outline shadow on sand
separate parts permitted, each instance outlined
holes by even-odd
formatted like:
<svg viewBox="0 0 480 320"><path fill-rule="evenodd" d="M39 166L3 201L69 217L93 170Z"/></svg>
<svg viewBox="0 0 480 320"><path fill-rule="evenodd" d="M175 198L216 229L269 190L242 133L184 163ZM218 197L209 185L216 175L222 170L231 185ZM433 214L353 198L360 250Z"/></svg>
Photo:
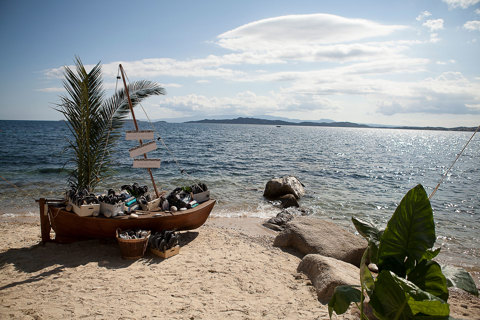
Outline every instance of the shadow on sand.
<svg viewBox="0 0 480 320"><path fill-rule="evenodd" d="M23 248L10 249L0 254L0 269L10 264L14 266L18 271L35 274L25 280L13 282L0 287L0 291L4 289L23 284L35 282L62 272L70 268L74 268L91 263L98 263L98 267L110 269L115 269L126 268L138 261L149 265L161 263L165 260L154 255L147 249L143 258L136 260L128 260L122 259L116 239L104 239L96 240L80 241L68 244L60 244L53 242L49 242L45 244L39 244ZM199 233L195 231L189 231L185 232L179 232L179 243L181 247L185 246L197 238Z"/></svg>

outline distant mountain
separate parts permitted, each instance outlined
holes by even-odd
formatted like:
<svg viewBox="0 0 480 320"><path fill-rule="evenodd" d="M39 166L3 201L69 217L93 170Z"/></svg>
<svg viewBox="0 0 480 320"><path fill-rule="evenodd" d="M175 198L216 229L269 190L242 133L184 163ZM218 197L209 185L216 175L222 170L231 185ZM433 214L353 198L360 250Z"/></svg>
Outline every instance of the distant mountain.
<svg viewBox="0 0 480 320"><path fill-rule="evenodd" d="M419 130L431 130L454 131L475 131L477 127L457 127L453 128L435 127L421 127L399 126L390 126L372 125L360 124L349 122L334 122L330 120L332 122L326 122L306 121L296 122L280 120L272 120L255 118L245 117L239 117L232 119L208 119L192 121L188 121L185 123L208 123L231 124L240 124L263 125L290 126L310 126L333 127L342 127L365 128L394 129Z"/></svg>
<svg viewBox="0 0 480 320"><path fill-rule="evenodd" d="M311 121L307 122L295 122L280 120L271 120L255 118L243 117L232 119L207 119L195 121L189 121L185 123L211 123L234 124L243 124L266 125L273 125L296 126L317 126L340 127L358 127L367 128L370 126L348 122L315 122Z"/></svg>
<svg viewBox="0 0 480 320"><path fill-rule="evenodd" d="M164 119L158 119L152 120L153 122L164 121L170 123L176 123L193 122L202 120L202 118L198 116L193 116L191 117L172 118ZM304 122L305 120L287 118L283 117L272 116L266 115L255 116L255 119L275 120L279 120L288 122L297 123ZM217 116L212 116L207 119L209 120L225 120L234 119L238 117L238 115L221 115ZM319 120L311 120L310 122L326 123L335 122L330 119L321 119Z"/></svg>

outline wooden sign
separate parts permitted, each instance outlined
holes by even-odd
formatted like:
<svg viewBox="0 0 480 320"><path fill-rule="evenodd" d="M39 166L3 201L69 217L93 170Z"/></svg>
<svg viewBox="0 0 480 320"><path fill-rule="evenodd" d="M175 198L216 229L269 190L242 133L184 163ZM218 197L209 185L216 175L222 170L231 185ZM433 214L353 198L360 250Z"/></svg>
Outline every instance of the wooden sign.
<svg viewBox="0 0 480 320"><path fill-rule="evenodd" d="M153 141L140 146L136 147L129 150L130 156L131 157L133 158L140 155L145 154L151 151L156 150L157 146L155 141Z"/></svg>
<svg viewBox="0 0 480 320"><path fill-rule="evenodd" d="M133 164L133 168L160 168L161 160L162 159L134 159Z"/></svg>
<svg viewBox="0 0 480 320"><path fill-rule="evenodd" d="M144 130L142 131L126 131L126 140L150 140L154 139L154 131L152 130Z"/></svg>

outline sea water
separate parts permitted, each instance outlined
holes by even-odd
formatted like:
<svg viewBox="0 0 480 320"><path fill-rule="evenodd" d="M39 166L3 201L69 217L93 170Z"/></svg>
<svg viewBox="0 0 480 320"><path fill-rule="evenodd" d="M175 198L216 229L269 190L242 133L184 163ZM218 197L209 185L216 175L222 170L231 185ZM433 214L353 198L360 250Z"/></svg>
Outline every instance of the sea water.
<svg viewBox="0 0 480 320"><path fill-rule="evenodd" d="M159 149L148 154L150 158L162 158L161 169L152 169L159 189L170 191L176 187L190 185L197 181L206 183L217 203L211 215L227 217L249 216L267 218L276 215L280 210L262 196L266 182L273 177L295 175L305 185L306 195L299 202L309 213L335 222L354 231L351 221L352 216L368 220L384 227L407 191L420 183L431 193L445 172L471 136L472 132L317 127L208 124L181 124L140 122L142 131L153 128L168 148L158 141ZM68 186L67 179L73 167L71 156L65 149L71 136L64 121L0 121L0 215L38 215L38 208L34 200L43 197L52 199L61 198ZM437 238L436 247L442 247L442 258L461 265L476 267L480 266L480 167L480 136L476 136L457 162L431 201L434 212ZM114 174L97 188L98 192L136 182L151 187L146 169L134 169L127 150L136 144L121 137L112 154ZM133 129L130 123L126 129Z"/></svg>

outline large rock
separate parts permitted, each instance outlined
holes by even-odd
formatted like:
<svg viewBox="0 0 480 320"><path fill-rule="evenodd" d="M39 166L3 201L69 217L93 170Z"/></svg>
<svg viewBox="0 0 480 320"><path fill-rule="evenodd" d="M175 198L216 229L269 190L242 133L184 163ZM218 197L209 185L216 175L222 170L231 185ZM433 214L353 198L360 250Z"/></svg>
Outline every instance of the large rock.
<svg viewBox="0 0 480 320"><path fill-rule="evenodd" d="M303 186L301 182L295 177L291 176L287 176L282 178L274 178L267 182L263 195L268 199L274 200L278 199L282 196L289 194L293 194L296 199L300 199L304 194L305 196L305 191Z"/></svg>
<svg viewBox="0 0 480 320"><path fill-rule="evenodd" d="M363 253L367 246L367 241L361 237L353 234L331 222L312 217L299 217L287 223L285 228L282 232L278 234L274 241L274 246L281 247L291 247L304 254L309 254L314 253L333 258L359 266Z"/></svg>
<svg viewBox="0 0 480 320"><path fill-rule="evenodd" d="M275 231L280 231L284 230L286 224L294 218L294 216L288 212L284 211L277 214L277 216L271 218L267 221L263 223L264 226L271 229Z"/></svg>
<svg viewBox="0 0 480 320"><path fill-rule="evenodd" d="M342 285L360 285L359 278L359 269L351 264L333 258L327 257L317 254L307 254L302 260L298 267L297 271L305 273L309 278L316 290L318 298L320 302L326 304L330 299L333 294L336 287Z"/></svg>
<svg viewBox="0 0 480 320"><path fill-rule="evenodd" d="M297 200L293 194L287 194L282 196L277 200L280 200L282 209L283 208L296 207L299 207L299 204Z"/></svg>

